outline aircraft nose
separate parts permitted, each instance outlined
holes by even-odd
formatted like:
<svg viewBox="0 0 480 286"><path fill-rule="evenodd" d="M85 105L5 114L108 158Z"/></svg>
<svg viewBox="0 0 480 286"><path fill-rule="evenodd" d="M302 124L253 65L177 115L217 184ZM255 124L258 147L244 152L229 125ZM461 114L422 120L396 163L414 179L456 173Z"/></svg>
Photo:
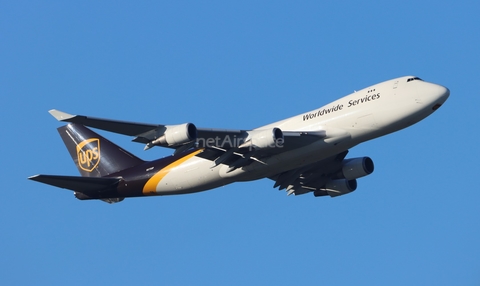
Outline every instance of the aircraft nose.
<svg viewBox="0 0 480 286"><path fill-rule="evenodd" d="M431 84L433 85L429 88L430 90L430 95L434 98L435 98L434 104L432 108L434 111L438 109L448 98L450 94L450 90L447 88L443 86L435 84Z"/></svg>
<svg viewBox="0 0 480 286"><path fill-rule="evenodd" d="M435 95L440 99L438 100L442 100L442 102L444 102L446 101L450 94L450 90L449 89L445 87L440 85L436 85Z"/></svg>

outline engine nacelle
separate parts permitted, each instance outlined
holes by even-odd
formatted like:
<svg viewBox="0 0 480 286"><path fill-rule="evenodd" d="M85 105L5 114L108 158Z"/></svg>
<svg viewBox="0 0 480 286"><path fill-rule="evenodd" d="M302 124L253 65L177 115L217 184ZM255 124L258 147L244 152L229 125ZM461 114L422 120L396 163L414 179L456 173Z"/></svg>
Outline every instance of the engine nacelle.
<svg viewBox="0 0 480 286"><path fill-rule="evenodd" d="M325 186L325 191L332 197L334 197L342 195L347 194L356 190L357 186L357 182L355 179L351 180L344 179L340 179L338 180L333 180L328 182Z"/></svg>
<svg viewBox="0 0 480 286"><path fill-rule="evenodd" d="M355 179L371 174L374 170L374 164L371 158L367 157L360 158L356 158L344 160L342 170L341 172L344 179L351 180Z"/></svg>
<svg viewBox="0 0 480 286"><path fill-rule="evenodd" d="M269 129L248 131L248 136L245 142L238 147L241 148L246 148L248 147L256 149L263 149L279 147L283 146L284 140L283 133L280 128L276 128Z"/></svg>
<svg viewBox="0 0 480 286"><path fill-rule="evenodd" d="M158 138L149 143L149 145L174 146L182 145L196 140L197 136L197 130L195 125L191 123L186 123L179 125L169 125L165 126L165 130L163 134Z"/></svg>

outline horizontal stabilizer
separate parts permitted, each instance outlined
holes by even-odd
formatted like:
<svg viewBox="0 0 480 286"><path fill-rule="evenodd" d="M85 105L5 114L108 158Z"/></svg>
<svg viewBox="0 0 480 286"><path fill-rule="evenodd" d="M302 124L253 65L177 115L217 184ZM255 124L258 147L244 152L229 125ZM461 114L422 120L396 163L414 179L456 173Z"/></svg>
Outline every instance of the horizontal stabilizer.
<svg viewBox="0 0 480 286"><path fill-rule="evenodd" d="M31 180L55 186L61 188L63 188L87 194L94 193L114 187L120 182L120 178L89 177L70 176L50 175L36 175L28 178Z"/></svg>

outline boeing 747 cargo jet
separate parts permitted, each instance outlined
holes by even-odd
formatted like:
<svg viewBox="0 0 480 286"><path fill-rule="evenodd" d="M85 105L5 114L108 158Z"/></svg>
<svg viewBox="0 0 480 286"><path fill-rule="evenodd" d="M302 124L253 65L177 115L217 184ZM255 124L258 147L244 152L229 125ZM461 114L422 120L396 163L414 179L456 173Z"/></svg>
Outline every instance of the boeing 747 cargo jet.
<svg viewBox="0 0 480 286"><path fill-rule="evenodd" d="M312 192L314 196L338 196L353 192L357 187L357 179L372 173L374 169L373 161L369 157L346 158L349 149L360 143L400 130L420 121L436 111L449 97L450 91L441 85L426 82L415 76L407 76L386 81L355 92L317 109L252 130L234 130L198 128L192 123L176 125L148 124L105 119L79 115L73 115L56 110L48 111L58 120L70 123L57 129L81 175L82 176L35 175L28 179L75 191L74 195L81 200L98 199L111 203L119 202L128 197L185 194L204 191L240 181L249 181L268 178L274 181L274 188L286 190L287 194L299 195ZM173 155L153 161L144 161L99 135L86 126L135 137L132 141L145 144L145 150L157 146L175 149Z"/></svg>

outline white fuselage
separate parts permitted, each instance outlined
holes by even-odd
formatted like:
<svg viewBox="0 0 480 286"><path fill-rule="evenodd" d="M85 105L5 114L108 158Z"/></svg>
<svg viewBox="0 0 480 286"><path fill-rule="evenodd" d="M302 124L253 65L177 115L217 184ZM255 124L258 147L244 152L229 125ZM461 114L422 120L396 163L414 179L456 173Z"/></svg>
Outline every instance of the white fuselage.
<svg viewBox="0 0 480 286"><path fill-rule="evenodd" d="M179 194L203 191L238 181L248 181L267 177L316 162L349 149L358 144L399 130L409 126L427 117L448 98L449 92L447 88L439 85L422 81L412 76L407 76L383 82L355 92L317 109L290 118L257 128L258 130L276 127L284 131L326 131L327 137L314 143L289 151L283 152L267 158L263 164L256 162L230 172L227 171L229 166L221 164L212 168L212 161L195 156L175 167L157 184L156 191L158 195Z"/></svg>

